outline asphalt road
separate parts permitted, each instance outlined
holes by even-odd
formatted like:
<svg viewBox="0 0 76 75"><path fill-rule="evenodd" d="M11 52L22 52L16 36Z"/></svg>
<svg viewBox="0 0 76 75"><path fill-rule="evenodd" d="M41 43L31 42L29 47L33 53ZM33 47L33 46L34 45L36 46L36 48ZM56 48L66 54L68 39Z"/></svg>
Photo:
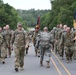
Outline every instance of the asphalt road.
<svg viewBox="0 0 76 75"><path fill-rule="evenodd" d="M46 62L44 57L44 60L43 65L41 68L39 61L40 63L40 58L36 57L35 54L33 45L31 44L30 46L28 55L25 56L24 61L24 70L23 71L19 70L19 72L15 72L14 67L14 52L12 52L12 57L11 58L7 58L6 61L6 63L4 64L0 63L0 75L76 75L76 60L71 61L73 62L67 63L66 64L66 60L65 57L63 61L58 55L55 55L52 51L51 53L50 64L50 68L46 68Z"/></svg>

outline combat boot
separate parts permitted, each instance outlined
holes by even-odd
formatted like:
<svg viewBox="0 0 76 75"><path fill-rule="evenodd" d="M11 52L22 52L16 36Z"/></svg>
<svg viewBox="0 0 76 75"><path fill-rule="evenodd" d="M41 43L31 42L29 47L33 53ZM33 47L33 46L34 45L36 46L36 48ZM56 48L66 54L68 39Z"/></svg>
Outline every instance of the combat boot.
<svg viewBox="0 0 76 75"><path fill-rule="evenodd" d="M26 49L26 54L28 54L28 46Z"/></svg>
<svg viewBox="0 0 76 75"><path fill-rule="evenodd" d="M22 67L20 67L20 70L24 70L24 68Z"/></svg>
<svg viewBox="0 0 76 75"><path fill-rule="evenodd" d="M40 51L38 49L37 54L39 58L40 56Z"/></svg>
<svg viewBox="0 0 76 75"><path fill-rule="evenodd" d="M76 60L76 57L73 57L74 60Z"/></svg>
<svg viewBox="0 0 76 75"><path fill-rule="evenodd" d="M40 62L40 66L43 66L43 62L41 60Z"/></svg>
<svg viewBox="0 0 76 75"><path fill-rule="evenodd" d="M69 58L66 58L66 62L69 63Z"/></svg>
<svg viewBox="0 0 76 75"><path fill-rule="evenodd" d="M64 57L62 57L62 60L64 60Z"/></svg>
<svg viewBox="0 0 76 75"><path fill-rule="evenodd" d="M69 63L69 60L65 61L68 63Z"/></svg>
<svg viewBox="0 0 76 75"><path fill-rule="evenodd" d="M46 61L47 65L47 68L50 68L50 61Z"/></svg>
<svg viewBox="0 0 76 75"><path fill-rule="evenodd" d="M4 57L7 58L7 55Z"/></svg>
<svg viewBox="0 0 76 75"><path fill-rule="evenodd" d="M5 61L2 61L2 64L5 64Z"/></svg>
<svg viewBox="0 0 76 75"><path fill-rule="evenodd" d="M34 56L37 56L37 49L35 47L35 53L36 55Z"/></svg>
<svg viewBox="0 0 76 75"><path fill-rule="evenodd" d="M18 72L19 71L18 68L15 68L15 71Z"/></svg>

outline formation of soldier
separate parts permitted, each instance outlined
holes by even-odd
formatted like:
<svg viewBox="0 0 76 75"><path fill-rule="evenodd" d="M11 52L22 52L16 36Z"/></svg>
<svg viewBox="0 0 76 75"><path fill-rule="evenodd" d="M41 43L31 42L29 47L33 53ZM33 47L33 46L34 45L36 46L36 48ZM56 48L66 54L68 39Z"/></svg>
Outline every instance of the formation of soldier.
<svg viewBox="0 0 76 75"><path fill-rule="evenodd" d="M55 54L59 54L59 55L62 59L63 61L64 57L64 54L66 58L66 62L68 63L71 62L73 58L76 60L76 46L75 48L76 44L76 30L72 30L69 26L68 28L67 25L58 24L57 27L53 27L53 29L49 32L50 34L50 39L47 40L51 40L49 42L47 41L49 44L48 45L49 47L47 48L50 48L50 52L49 52L50 54L51 50L55 52ZM47 52L49 50L46 48L47 44L45 47L45 41L42 42L44 42L44 49L43 46L42 47L43 43L41 43L42 40L49 37L43 35L47 35L49 33L43 34L45 33L41 34L43 31L40 31L36 26L35 31L33 37L35 49L36 55L37 57L37 54L40 50L40 63L41 67L43 65L43 61L45 49L46 49ZM47 66L48 68L49 63ZM40 38L43 37L42 39ZM43 52L41 52L42 51L43 49ZM50 47L49 45L50 43Z"/></svg>
<svg viewBox="0 0 76 75"><path fill-rule="evenodd" d="M73 58L76 59L76 46L75 48L76 44L76 30L72 31L70 27L67 27L67 25L62 26L64 25L61 24L57 25L57 27L52 27L54 28L50 31L49 32L47 27L44 27L42 31L40 30L38 26L36 26L34 31L29 33L30 32L25 31L22 26L22 24L23 23L19 22L17 24L17 29L14 31L11 30L9 26L10 25L5 25L7 26L3 27L3 30L0 26L0 63L1 61L4 65L5 61L5 58L11 57L12 51L13 49L14 51L15 57L15 61L14 68L15 66L15 71L19 71L19 69L23 70L24 68L24 57L27 53L28 55L29 43L30 42L32 41L35 49L35 52L36 56L40 57L40 66L43 66L44 55L46 55L46 60L47 68L50 68L50 63L51 51L55 52L55 54L59 54L62 59L64 59L64 54L66 57L66 61L68 62L72 61Z"/></svg>
<svg viewBox="0 0 76 75"><path fill-rule="evenodd" d="M56 55L58 53L62 58L63 60L64 58L64 53L66 57L66 61L68 62L72 61L72 58L76 59L75 45L76 35L76 31L72 31L70 27L67 27L67 25L62 26L62 24L59 25L58 24L56 28L55 26L53 30L52 28L51 34L52 32L54 39L54 48L53 49L55 52Z"/></svg>

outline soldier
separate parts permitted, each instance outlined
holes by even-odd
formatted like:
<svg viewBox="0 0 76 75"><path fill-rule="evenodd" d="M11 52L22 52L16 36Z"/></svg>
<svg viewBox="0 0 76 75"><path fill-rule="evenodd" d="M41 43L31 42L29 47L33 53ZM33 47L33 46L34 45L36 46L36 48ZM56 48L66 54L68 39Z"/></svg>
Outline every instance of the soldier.
<svg viewBox="0 0 76 75"><path fill-rule="evenodd" d="M54 51L55 47L55 35L56 27L53 27L53 28L50 33L51 33L51 34L53 38L52 47L52 51Z"/></svg>
<svg viewBox="0 0 76 75"><path fill-rule="evenodd" d="M59 42L60 44L61 36L65 31L63 28L62 24L60 24L60 27L58 33L58 44ZM59 44L58 45L58 52L59 54L62 58L63 59L64 46L65 45L59 46Z"/></svg>
<svg viewBox="0 0 76 75"><path fill-rule="evenodd" d="M5 42L4 41L3 45L6 51L5 56L6 59L7 57L7 44L5 38L6 33L5 35L6 30L6 26L4 26L2 32L2 34L4 38Z"/></svg>
<svg viewBox="0 0 76 75"><path fill-rule="evenodd" d="M55 30L55 53L59 52L58 51L58 32L60 28L60 25L58 24Z"/></svg>
<svg viewBox="0 0 76 75"><path fill-rule="evenodd" d="M63 59L64 53L64 43L61 47L60 45L60 55L62 58L63 61L64 57ZM63 31L62 29L60 33L61 35L61 36L66 34L67 25L64 25L63 27ZM60 40L61 40L61 39L60 38Z"/></svg>
<svg viewBox="0 0 76 75"><path fill-rule="evenodd" d="M67 63L71 60L72 60L73 53L74 49L74 41L75 39L73 34L70 29L70 27L67 27L66 31L67 31L65 35L64 33L61 37L60 45L63 45L64 44L65 53L66 57Z"/></svg>
<svg viewBox="0 0 76 75"><path fill-rule="evenodd" d="M19 66L21 70L23 70L24 62L24 57L25 51L26 39L26 35L24 31L22 29L22 23L20 22L17 23L17 28L14 32L12 36L11 43L12 44L14 44L14 48L15 56L15 70L18 71L19 70Z"/></svg>
<svg viewBox="0 0 76 75"><path fill-rule="evenodd" d="M4 32L6 30L6 26L4 26L2 32Z"/></svg>
<svg viewBox="0 0 76 75"><path fill-rule="evenodd" d="M46 52L47 58L46 60L47 66L48 69L50 66L50 58L51 54L50 56L51 50L51 44L50 44L52 39L51 38L49 31L48 33L48 28L46 27L44 27L44 31L42 32L40 32L40 41L39 45L40 49L40 65L43 66L44 53L45 54Z"/></svg>
<svg viewBox="0 0 76 75"><path fill-rule="evenodd" d="M11 30L10 29L9 25L6 25L6 30L4 31L5 37L5 38L7 45L8 56L11 57L11 53L10 42L12 34Z"/></svg>
<svg viewBox="0 0 76 75"><path fill-rule="evenodd" d="M76 39L75 41L75 48L73 56L74 60L76 60ZM71 32L73 32L75 37L76 37L76 29L73 31Z"/></svg>
<svg viewBox="0 0 76 75"><path fill-rule="evenodd" d="M2 28L0 26L0 55L1 61L4 65L5 61L6 54L7 52L6 47L6 43L5 38L2 32Z"/></svg>
<svg viewBox="0 0 76 75"><path fill-rule="evenodd" d="M39 29L36 25L33 37L33 42L35 49L36 57L37 55L37 47L35 46L36 44L36 40L37 42L36 38L39 32Z"/></svg>
<svg viewBox="0 0 76 75"><path fill-rule="evenodd" d="M60 42L62 33L63 27L61 23L59 26L59 28L57 33L58 35L57 46L58 53L61 57L60 53L61 49L60 51L60 47L58 43Z"/></svg>
<svg viewBox="0 0 76 75"><path fill-rule="evenodd" d="M2 28L0 26L0 60L1 58L1 49L3 41L3 37L1 33L2 32Z"/></svg>

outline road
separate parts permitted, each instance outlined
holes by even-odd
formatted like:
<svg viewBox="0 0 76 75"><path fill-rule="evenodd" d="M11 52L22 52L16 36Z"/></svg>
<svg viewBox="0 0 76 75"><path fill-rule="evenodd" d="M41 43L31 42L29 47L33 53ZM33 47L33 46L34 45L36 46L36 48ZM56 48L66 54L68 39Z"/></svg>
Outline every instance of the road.
<svg viewBox="0 0 76 75"><path fill-rule="evenodd" d="M40 58L36 57L35 54L33 45L31 44L30 46L28 55L25 56L24 61L24 70L23 71L19 70L19 72L15 72L14 67L14 52L12 52L12 57L11 58L7 58L6 61L6 63L4 64L0 63L0 75L76 75L76 60L71 61L73 62L67 63L66 64L66 60L65 57L63 61L59 56L54 54L54 52L51 52L50 64L50 68L46 68L46 63L45 59L42 67L41 67L39 62L40 60Z"/></svg>

